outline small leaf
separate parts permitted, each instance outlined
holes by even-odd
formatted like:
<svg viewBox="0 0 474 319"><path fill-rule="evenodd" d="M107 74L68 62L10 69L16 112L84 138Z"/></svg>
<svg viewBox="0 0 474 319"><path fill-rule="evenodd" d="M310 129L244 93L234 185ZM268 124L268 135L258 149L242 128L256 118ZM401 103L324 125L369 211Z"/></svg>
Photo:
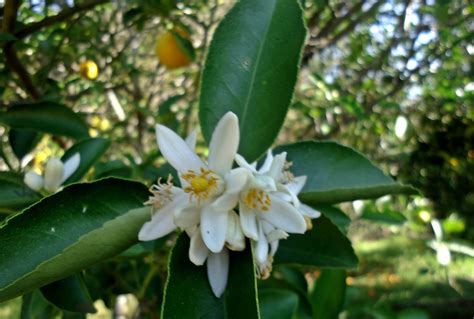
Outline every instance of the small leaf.
<svg viewBox="0 0 474 319"><path fill-rule="evenodd" d="M310 297L313 307L313 319L330 319L337 318L344 304L346 285L346 271L339 269L325 269L321 271L320 275L315 283L315 285Z"/></svg>
<svg viewBox="0 0 474 319"><path fill-rule="evenodd" d="M35 202L42 197L29 188L23 183L23 176L12 172L0 172L0 212L9 212L21 209Z"/></svg>
<svg viewBox="0 0 474 319"><path fill-rule="evenodd" d="M389 194L417 194L416 190L410 186L399 184L386 175L361 154L350 148L333 142L326 142L306 141L278 147L274 153L279 153L283 151L288 152L287 160L293 163L290 170L295 176L306 175L308 179L299 197L306 203L315 205L326 204L331 204L362 199L373 199Z"/></svg>
<svg viewBox="0 0 474 319"><path fill-rule="evenodd" d="M23 129L11 129L9 132L9 142L16 157L20 160L34 148L41 139L41 134L33 130Z"/></svg>
<svg viewBox="0 0 474 319"><path fill-rule="evenodd" d="M81 154L80 155L80 162L79 166L75 172L65 181L65 184L68 184L79 181L98 160L105 152L110 145L110 141L106 139L102 138L89 138L91 139L86 139L79 142L66 151L62 158L63 162L77 153Z"/></svg>
<svg viewBox="0 0 474 319"><path fill-rule="evenodd" d="M261 319L272 319L276 318L281 319L291 319L295 316L298 305L298 295L290 290L270 288L259 290L259 302L261 313Z"/></svg>
<svg viewBox="0 0 474 319"><path fill-rule="evenodd" d="M75 184L66 187L61 191L44 199L5 222L0 229L0 241L2 245L0 249L0 302L7 300L75 273L89 266L116 255L137 242L137 234L143 223L150 218L150 208L141 208L148 195L147 187L140 183L110 178L91 183Z"/></svg>
<svg viewBox="0 0 474 319"><path fill-rule="evenodd" d="M82 118L66 106L52 102L38 102L40 103L22 104L11 107L5 112L0 112L0 122L12 128L23 129L28 129L35 130L56 135L62 135L77 138L81 138L88 137L88 128Z"/></svg>
<svg viewBox="0 0 474 319"><path fill-rule="evenodd" d="M95 313L96 311L84 281L82 274L79 273L39 288L45 298L59 308L68 311L86 313Z"/></svg>
<svg viewBox="0 0 474 319"><path fill-rule="evenodd" d="M259 318L257 298L255 271L251 250L247 248L244 252L231 252L228 282L225 293L220 298L216 298L212 292L208 280L206 266L196 266L190 262L188 255L190 240L184 232L178 239L172 251L170 258L168 279L165 289L165 296L162 308L162 318L229 318L236 319Z"/></svg>
<svg viewBox="0 0 474 319"><path fill-rule="evenodd" d="M217 123L226 112L231 111L238 115L241 135L239 153L251 162L255 160L269 148L276 137L282 125L291 101L296 80L301 53L306 34L306 30L303 21L303 14L298 1L276 0L257 1L249 0L240 0L229 12L215 31L207 56L202 76L199 117L204 136L208 142Z"/></svg>
<svg viewBox="0 0 474 319"><path fill-rule="evenodd" d="M275 259L275 263L280 264L299 264L312 266L338 268L352 268L357 266L358 261L350 242L338 228L325 217L322 216L313 221L313 228L304 234L292 234L287 240L281 240L279 246Z"/></svg>

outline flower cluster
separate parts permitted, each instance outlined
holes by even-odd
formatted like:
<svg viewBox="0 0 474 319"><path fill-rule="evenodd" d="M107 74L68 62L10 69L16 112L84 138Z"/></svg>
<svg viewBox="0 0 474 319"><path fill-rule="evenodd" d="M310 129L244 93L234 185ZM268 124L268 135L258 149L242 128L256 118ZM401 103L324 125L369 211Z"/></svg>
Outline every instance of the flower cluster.
<svg viewBox="0 0 474 319"><path fill-rule="evenodd" d="M50 158L45 166L44 172L42 176L33 171L30 171L25 174L24 179L25 184L30 188L36 191L44 190L47 192L53 193L59 190L64 182L76 171L80 164L80 153L76 153L64 162L57 158L56 157Z"/></svg>
<svg viewBox="0 0 474 319"><path fill-rule="evenodd" d="M257 163L250 164L237 153L240 138L238 117L229 111L218 123L211 137L207 164L194 153L195 134L184 140L165 126L157 125L156 132L158 145L162 154L178 172L181 188L173 185L169 179L164 183L159 182L150 189L152 194L146 204L151 206L153 213L150 221L144 224L139 234L139 240L153 240L164 236L179 228L184 230L190 238L189 258L196 265L207 264L207 273L212 290L217 297L221 296L226 287L229 264L229 250L244 251L246 244L245 238L249 238L255 252L255 259L260 277L267 278L271 270L273 257L277 251L279 240L287 238L289 233L303 233L311 227L311 218L319 217L320 213L299 201L298 196L306 181L306 176L294 177L289 170L291 163L287 162L285 151L275 156L269 150L263 164L257 169ZM237 167L232 168L235 160Z"/></svg>

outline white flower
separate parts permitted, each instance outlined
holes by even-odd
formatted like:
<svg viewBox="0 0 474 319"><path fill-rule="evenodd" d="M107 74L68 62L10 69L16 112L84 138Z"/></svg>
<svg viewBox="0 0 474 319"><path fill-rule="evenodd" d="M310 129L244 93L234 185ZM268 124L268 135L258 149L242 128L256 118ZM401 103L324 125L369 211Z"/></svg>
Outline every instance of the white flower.
<svg viewBox="0 0 474 319"><path fill-rule="evenodd" d="M44 189L49 192L56 192L69 177L76 171L80 164L80 153L76 153L63 163L60 159L54 157L49 159L46 165L42 176L32 171L26 173L24 177L24 181L27 186L36 191Z"/></svg>

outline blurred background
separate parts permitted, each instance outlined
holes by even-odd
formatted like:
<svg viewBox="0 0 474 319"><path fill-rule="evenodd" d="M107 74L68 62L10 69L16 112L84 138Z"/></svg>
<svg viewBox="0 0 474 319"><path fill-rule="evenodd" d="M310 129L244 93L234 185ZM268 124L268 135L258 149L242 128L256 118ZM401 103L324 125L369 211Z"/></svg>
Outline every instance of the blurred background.
<svg viewBox="0 0 474 319"><path fill-rule="evenodd" d="M347 274L343 318L471 318L474 314L474 8L470 0L400 0L370 1L302 0L308 31L308 38L302 54L301 68L292 104L276 145L305 139L332 140L350 146L366 155L397 181L414 185L424 194L417 197L385 197L375 201L359 201L341 205L340 227L348 231L360 260L360 267ZM125 0L46 0L12 1L0 0L1 27L0 44L3 48L0 58L0 110L28 101L52 101L64 104L83 116L90 128L89 135L110 138L113 145L93 170L93 177L118 176L154 182L166 168L160 164L153 128L156 122L165 124L185 136L199 125L197 110L200 77L206 50L215 27L232 5L233 1ZM72 142L65 139L0 127L0 170L21 170L26 167L40 168L51 155L61 155ZM10 135L30 134L30 142L22 156L8 145ZM16 300L0 305L0 318L16 318L21 304ZM306 278L310 287L320 273L307 269ZM201 138L199 152L206 152ZM17 12L16 20L11 18L11 12ZM104 309L104 313L94 317L111 315Z"/></svg>

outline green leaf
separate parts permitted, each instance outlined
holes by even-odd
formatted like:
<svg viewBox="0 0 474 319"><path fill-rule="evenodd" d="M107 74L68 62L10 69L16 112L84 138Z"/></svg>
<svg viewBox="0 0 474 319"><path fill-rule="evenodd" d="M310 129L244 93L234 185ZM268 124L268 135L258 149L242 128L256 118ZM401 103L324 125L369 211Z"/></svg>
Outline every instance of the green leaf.
<svg viewBox="0 0 474 319"><path fill-rule="evenodd" d="M97 179L107 177L115 177L130 178L132 175L132 168L126 165L123 161L119 160L114 160L106 162L101 162L96 165L94 171L94 178Z"/></svg>
<svg viewBox="0 0 474 319"><path fill-rule="evenodd" d="M261 319L272 319L276 318L281 319L289 319L294 318L298 305L298 295L290 290L269 288L270 289L262 289L259 293L259 302L261 313Z"/></svg>
<svg viewBox="0 0 474 319"><path fill-rule="evenodd" d="M302 47L305 39L306 31L298 1L276 0L257 1L249 0L241 0L235 5L220 24L216 30L208 52L202 78L199 116L203 133L208 142L217 123L225 113L232 110L239 118L241 135L239 153L251 162L255 160L271 146L282 125L291 100L296 80Z"/></svg>
<svg viewBox="0 0 474 319"><path fill-rule="evenodd" d="M86 139L79 142L74 145L69 149L65 153L62 158L63 162L77 153L81 154L80 155L80 164L78 168L65 182L65 184L69 184L80 180L97 161L103 155L110 145L110 141L106 139L102 138L89 138L91 139Z"/></svg>
<svg viewBox="0 0 474 319"><path fill-rule="evenodd" d="M42 135L37 132L33 130L23 129L11 129L9 132L9 142L16 157L20 160L34 148L40 140Z"/></svg>
<svg viewBox="0 0 474 319"><path fill-rule="evenodd" d="M46 300L42 294L37 290L35 290L27 294L23 295L22 300L21 315L20 319L47 319L54 318L58 315L60 311Z"/></svg>
<svg viewBox="0 0 474 319"><path fill-rule="evenodd" d="M165 289L165 295L162 310L162 318L230 318L234 319L243 318L259 318L257 298L255 270L251 251L248 247L244 252L231 252L228 282L226 292L219 298L214 297L208 281L206 266L196 266L189 261L188 253L190 240L184 232L178 239L172 251L170 258L168 279Z"/></svg>
<svg viewBox="0 0 474 319"><path fill-rule="evenodd" d="M398 212L394 211L384 211L383 213L379 212L375 212L365 211L361 216L360 218L362 219L389 225L402 225L407 221L406 217L402 214Z"/></svg>
<svg viewBox="0 0 474 319"><path fill-rule="evenodd" d="M313 207L319 211L326 217L334 224L339 227L339 228L343 233L347 233L348 228L351 222L351 219L341 210L335 207L324 205L318 205L318 206Z"/></svg>
<svg viewBox="0 0 474 319"><path fill-rule="evenodd" d="M275 259L275 263L280 264L298 264L322 267L341 268L352 268L357 266L358 261L350 242L338 228L324 216L322 216L313 221L313 228L304 234L292 234L287 240L281 240L279 246Z"/></svg>
<svg viewBox="0 0 474 319"><path fill-rule="evenodd" d="M322 204L331 204L360 199L373 199L389 194L416 194L416 190L410 186L399 184L386 175L361 154L350 148L334 142L324 142L307 141L278 147L275 153L288 152L287 160L293 163L290 170L295 176L306 175L307 181L299 197L304 202L315 205Z"/></svg>
<svg viewBox="0 0 474 319"><path fill-rule="evenodd" d="M16 41L17 39L13 34L5 32L0 32L0 43L5 42Z"/></svg>
<svg viewBox="0 0 474 319"><path fill-rule="evenodd" d="M46 198L5 222L0 229L0 241L3 245L0 249L0 302L66 277L84 268L116 255L137 242L137 234L143 223L150 218L150 209L141 207L148 196L147 188L140 183L110 178L91 183L75 184L66 187L60 192Z"/></svg>
<svg viewBox="0 0 474 319"><path fill-rule="evenodd" d="M81 138L88 137L88 128L82 118L66 106L52 102L38 102L40 103L22 104L13 106L6 111L0 113L0 123L10 126L11 128L36 130L41 132L50 133L54 135L62 135L74 138Z"/></svg>
<svg viewBox="0 0 474 319"><path fill-rule="evenodd" d="M0 212L9 212L17 210L25 207L35 202L42 197L29 188L23 183L23 176L12 172L0 172Z"/></svg>
<svg viewBox="0 0 474 319"><path fill-rule="evenodd" d="M320 275L315 283L315 286L310 296L313 307L313 319L327 319L338 318L338 315L342 309L344 303L346 287L346 271L339 269L325 269L321 271Z"/></svg>
<svg viewBox="0 0 474 319"><path fill-rule="evenodd" d="M95 313L96 311L84 281L82 274L79 273L39 288L45 298L59 308L68 311L86 313Z"/></svg>

